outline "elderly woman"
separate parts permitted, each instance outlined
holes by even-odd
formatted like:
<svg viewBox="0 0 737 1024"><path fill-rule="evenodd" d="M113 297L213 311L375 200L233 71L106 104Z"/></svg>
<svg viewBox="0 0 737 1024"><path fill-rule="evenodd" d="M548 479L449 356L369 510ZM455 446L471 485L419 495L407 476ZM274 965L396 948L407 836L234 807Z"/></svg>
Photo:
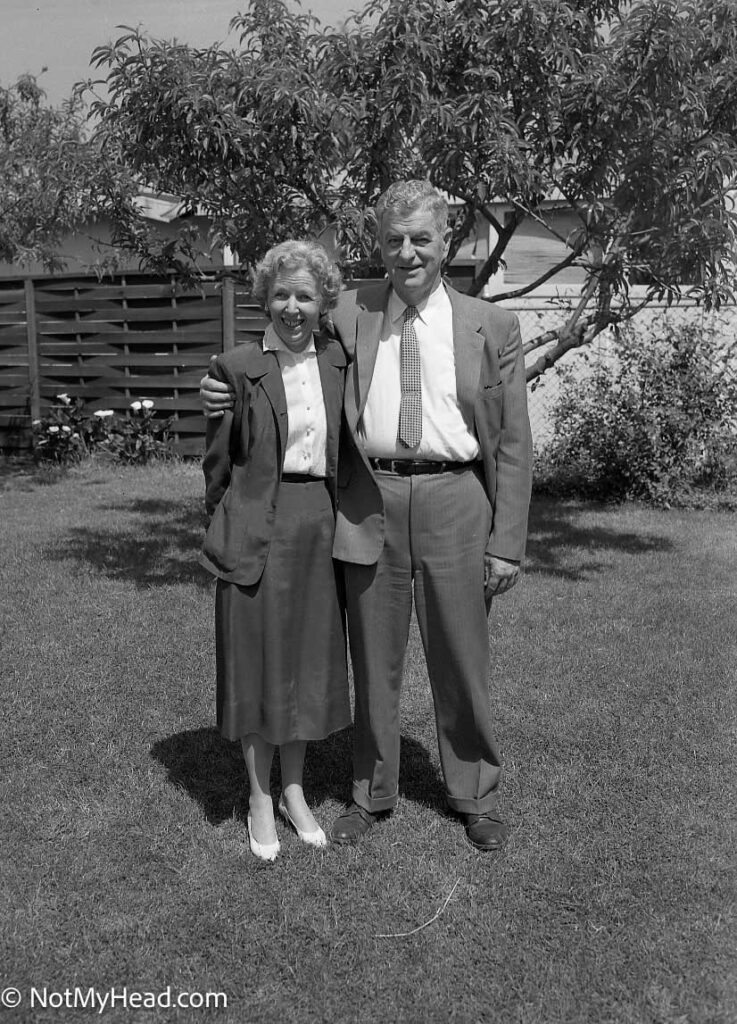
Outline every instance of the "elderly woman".
<svg viewBox="0 0 737 1024"><path fill-rule="evenodd" d="M251 851L262 860L274 860L279 851L269 776L275 747L279 745L282 789L277 808L304 843L323 847L327 840L304 799L303 768L307 740L318 740L350 724L343 608L331 555L336 497L336 470L346 359L342 346L324 332L324 317L337 301L342 279L323 248L315 242L288 241L271 248L255 271L253 292L271 320L262 338L246 342L216 360L216 374L235 391L235 406L221 419L209 420L204 465L207 509L211 519L200 560L216 577L217 722L224 738L241 740L250 786L248 830Z"/></svg>

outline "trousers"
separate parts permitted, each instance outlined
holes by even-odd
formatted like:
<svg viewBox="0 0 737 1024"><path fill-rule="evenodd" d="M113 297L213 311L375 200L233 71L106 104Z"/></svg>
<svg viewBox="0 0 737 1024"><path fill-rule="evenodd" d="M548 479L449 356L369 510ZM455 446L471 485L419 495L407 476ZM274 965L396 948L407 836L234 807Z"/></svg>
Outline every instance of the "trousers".
<svg viewBox="0 0 737 1024"><path fill-rule="evenodd" d="M490 603L484 598L483 558L491 528L491 506L477 468L462 468L439 474L404 476L378 471L375 475L384 500L385 538L379 561L372 566L344 563L349 636L355 688L353 800L372 813L391 809L398 800L400 737L400 697L413 597L433 696L439 753L449 807L462 813L486 813L496 808L502 763L493 735L488 686L489 665L488 622Z"/></svg>

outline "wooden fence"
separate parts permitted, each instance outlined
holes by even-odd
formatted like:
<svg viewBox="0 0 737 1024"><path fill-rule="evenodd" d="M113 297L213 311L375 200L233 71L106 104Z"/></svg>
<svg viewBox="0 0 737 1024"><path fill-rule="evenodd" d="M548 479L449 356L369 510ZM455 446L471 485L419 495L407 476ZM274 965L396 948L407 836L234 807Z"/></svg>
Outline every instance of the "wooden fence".
<svg viewBox="0 0 737 1024"><path fill-rule="evenodd" d="M196 290L185 290L169 279L140 274L125 274L102 282L93 277L71 276L0 280L0 446L4 451L29 447L32 421L44 415L59 394L82 397L91 412L105 407L124 414L135 399L152 398L158 416L172 416L175 448L182 456L201 453L204 424L198 397L199 382L211 354L227 349L265 328L263 312L252 303L245 289L231 278L206 283Z"/></svg>
<svg viewBox="0 0 737 1024"><path fill-rule="evenodd" d="M263 331L266 321L262 311L251 300L247 290L231 276L207 283L197 290L184 290L170 279L141 274L125 274L102 282L93 277L71 276L0 280L0 451L28 449L31 439L31 422L44 415L59 394L83 398L90 412L107 407L124 414L136 399L151 398L160 417L172 416L175 448L183 456L198 456L202 453L205 424L198 396L199 382L211 356ZM565 297L560 289L542 290L521 300L503 303L518 312L525 341L559 324L579 297L578 285ZM720 323L726 344L737 336L737 307L728 307L711 316L689 303L667 309L654 304L636 319L645 331L655 317L666 316L673 322ZM550 433L550 409L557 397L559 378L547 374L544 386L529 394L530 414L535 442L542 445ZM595 350L607 344L603 335Z"/></svg>

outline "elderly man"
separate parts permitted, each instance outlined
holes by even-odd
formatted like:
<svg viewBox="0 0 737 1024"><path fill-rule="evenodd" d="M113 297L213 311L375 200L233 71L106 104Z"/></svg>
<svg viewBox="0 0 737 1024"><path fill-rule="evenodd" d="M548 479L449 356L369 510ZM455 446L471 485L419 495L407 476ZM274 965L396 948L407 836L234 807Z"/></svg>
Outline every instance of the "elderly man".
<svg viewBox="0 0 737 1024"><path fill-rule="evenodd" d="M427 181L393 183L376 206L380 248L389 281L345 292L333 314L336 331L350 358L344 406L346 425L340 451L334 557L344 564L349 635L355 690L353 801L333 825L332 842L354 843L397 804L400 742L399 700L413 596L434 700L439 751L449 805L464 821L467 838L477 850L498 850L507 832L497 813L501 765L491 725L487 680L489 668L488 614L492 597L516 585L524 552L531 483L531 447L523 356L517 318L511 313L454 291L443 283L440 272L450 244L447 203ZM219 383L207 376L201 383L206 413L215 414L230 401Z"/></svg>

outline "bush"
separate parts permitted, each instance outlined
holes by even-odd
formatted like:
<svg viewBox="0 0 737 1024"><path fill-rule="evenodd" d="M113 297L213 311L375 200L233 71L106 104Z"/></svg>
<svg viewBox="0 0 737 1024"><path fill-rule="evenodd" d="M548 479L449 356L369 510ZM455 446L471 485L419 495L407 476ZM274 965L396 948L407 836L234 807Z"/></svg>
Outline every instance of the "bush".
<svg viewBox="0 0 737 1024"><path fill-rule="evenodd" d="M155 459L168 459L172 454L168 443L172 419L160 420L155 418L154 403L149 399L137 400L131 403L130 413L124 416L117 415L111 410L96 410L91 414L87 413L83 399L78 398L73 401L65 394L60 394L46 417L33 422L33 454L37 463L44 465L68 466L94 454L103 454L118 462L144 464Z"/></svg>
<svg viewBox="0 0 737 1024"><path fill-rule="evenodd" d="M734 346L727 346L713 331L692 325L673 327L663 323L649 338L638 337L631 327L619 333L612 362L598 365L589 376L575 378L570 371L562 371L562 391L553 412L553 437L536 459L536 482L539 489L562 496L612 500L641 499L664 506L693 503L695 498L726 491L737 493L737 377Z"/></svg>
<svg viewBox="0 0 737 1024"><path fill-rule="evenodd" d="M34 421L32 425L34 458L41 463L52 463L63 466L77 462L88 455L89 449L85 436L87 418L84 413L84 404L79 398L73 403L66 394L57 396L57 401L45 418Z"/></svg>
<svg viewBox="0 0 737 1024"><path fill-rule="evenodd" d="M117 420L107 447L116 460L128 464L144 464L156 459L166 459L171 457L171 450L169 446L169 432L172 418L164 421L155 419L152 400L144 400L131 403L132 415Z"/></svg>

